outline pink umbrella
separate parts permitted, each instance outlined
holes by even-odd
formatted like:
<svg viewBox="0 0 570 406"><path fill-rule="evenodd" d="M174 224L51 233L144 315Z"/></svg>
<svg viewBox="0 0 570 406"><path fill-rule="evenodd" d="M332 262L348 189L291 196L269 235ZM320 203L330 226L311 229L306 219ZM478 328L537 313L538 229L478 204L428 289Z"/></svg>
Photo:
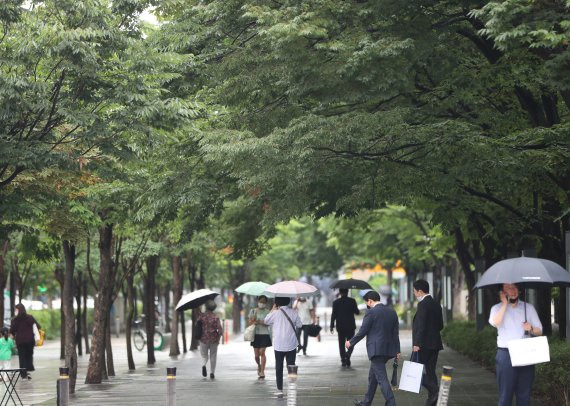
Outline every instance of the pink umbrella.
<svg viewBox="0 0 570 406"><path fill-rule="evenodd" d="M318 291L316 287L306 283L298 281L283 281L273 284L266 288L266 292L274 295L277 297L305 297L313 295Z"/></svg>

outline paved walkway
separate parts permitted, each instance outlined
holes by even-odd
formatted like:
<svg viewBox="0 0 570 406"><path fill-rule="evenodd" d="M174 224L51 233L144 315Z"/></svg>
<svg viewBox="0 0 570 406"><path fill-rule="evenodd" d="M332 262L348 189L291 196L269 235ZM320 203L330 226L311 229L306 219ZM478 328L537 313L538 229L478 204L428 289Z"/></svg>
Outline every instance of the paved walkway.
<svg viewBox="0 0 570 406"><path fill-rule="evenodd" d="M128 373L126 361L126 349L124 337L113 339L116 375L101 385L83 385L88 355L80 358L77 392L71 399L72 405L166 405L166 366L177 366L177 400L179 405L287 405L287 398L278 398L273 394L275 390L274 363L273 353L269 352L266 380L258 380L252 350L248 343L237 339L219 347L218 362L215 380L202 378L200 358L198 352L191 352L171 360L166 351L157 352L157 365L151 368L145 366L146 352L135 353L136 371ZM299 371L297 394L297 406L351 405L354 398L361 399L366 390L369 364L364 341L357 345L353 354L352 368L342 368L339 361L336 335L324 333L320 342L313 338L309 339L308 356L298 355L297 360ZM455 367L451 388L449 405L476 406L497 404L497 392L494 374L480 367L466 358L449 349L440 352L438 366L439 372L444 364ZM59 342L49 342L46 346L37 350L35 358L37 370L33 374L33 380L18 383L18 390L25 405L55 405L56 383L59 365ZM423 388L419 395L396 390L397 405L423 405L427 394ZM404 359L409 358L411 343L410 331L404 330L400 332ZM384 404L382 395L378 389L374 405ZM285 370L285 389L287 383Z"/></svg>

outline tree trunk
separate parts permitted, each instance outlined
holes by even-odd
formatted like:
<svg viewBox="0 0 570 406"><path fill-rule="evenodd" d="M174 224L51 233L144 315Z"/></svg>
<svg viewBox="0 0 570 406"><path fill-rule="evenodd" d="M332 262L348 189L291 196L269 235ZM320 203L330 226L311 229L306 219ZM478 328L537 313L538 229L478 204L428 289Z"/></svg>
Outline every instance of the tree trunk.
<svg viewBox="0 0 570 406"><path fill-rule="evenodd" d="M170 282L167 282L164 289L164 296L163 294L164 302L163 314L164 320L164 329L165 333L171 333L171 329L172 323L171 325L170 306L170 298L171 286Z"/></svg>
<svg viewBox="0 0 570 406"><path fill-rule="evenodd" d="M63 299L60 306L60 360L64 360L65 358L65 316L63 304ZM64 294L65 274L65 269L62 269L58 264L54 272L56 279L60 286L60 296L62 299Z"/></svg>
<svg viewBox="0 0 570 406"><path fill-rule="evenodd" d="M132 348L132 327L135 315L134 287L134 273L129 273L126 280L127 284L127 300L128 304L125 331L127 350L128 367L130 371L135 371L135 366Z"/></svg>
<svg viewBox="0 0 570 406"><path fill-rule="evenodd" d="M173 284L172 282L173 303L175 307L181 297L182 291L181 287L182 281L181 259L179 255L174 255L172 258ZM178 343L178 325L179 323L178 318L179 312L174 309L173 310L171 321L171 327L170 356L176 356L180 354L180 349Z"/></svg>
<svg viewBox="0 0 570 406"><path fill-rule="evenodd" d="M109 314L107 321L105 332L105 346L107 369L107 376L115 376L114 364L112 347L111 338L111 319Z"/></svg>
<svg viewBox="0 0 570 406"><path fill-rule="evenodd" d="M83 310L82 314L83 320L82 324L83 330L83 334L85 346L85 354L90 354L89 341L89 336L88 315L87 300L88 286L87 277L83 281L82 291L83 301Z"/></svg>
<svg viewBox="0 0 570 406"><path fill-rule="evenodd" d="M77 357L75 341L75 320L73 306L74 297L73 292L74 279L73 277L75 265L75 246L69 241L63 240L63 248L65 260L65 267L64 282L62 292L62 305L65 321L65 364L69 369L69 385L70 393L74 393L77 374Z"/></svg>
<svg viewBox="0 0 570 406"><path fill-rule="evenodd" d="M113 280L112 275L113 269L112 252L113 224L105 224L99 230L100 237L99 241L100 261L100 269L98 285L98 294L96 298L96 302L94 318L93 332L90 357L85 383L90 384L97 384L102 382L104 372L105 372L104 358L105 344L105 330L109 313L109 306L110 296L108 292L113 290L111 284Z"/></svg>
<svg viewBox="0 0 570 406"><path fill-rule="evenodd" d="M75 341L77 346L77 350L78 356L83 356L82 345L82 317L81 298L82 278L82 274L81 270L78 274L75 286L74 287L74 293L75 303L77 308L76 319L76 328Z"/></svg>
<svg viewBox="0 0 570 406"><path fill-rule="evenodd" d="M180 319L181 333L182 337L183 353L187 353L188 349L187 344L186 334L185 323L185 315L184 311L179 313Z"/></svg>
<svg viewBox="0 0 570 406"><path fill-rule="evenodd" d="M4 263L5 265L4 259L8 251L9 245L9 240L5 240L1 242L0 249L0 291L3 295L6 285L7 280L7 276L5 272ZM4 327L4 299L0 300L0 312L1 318L0 323L0 327Z"/></svg>
<svg viewBox="0 0 570 406"><path fill-rule="evenodd" d="M145 286L146 318L147 349L147 365L154 365L156 361L154 351L153 339L155 330L155 298L156 286L155 282L156 274L159 262L159 258L156 254L147 258L146 262L147 268L147 272L145 280Z"/></svg>

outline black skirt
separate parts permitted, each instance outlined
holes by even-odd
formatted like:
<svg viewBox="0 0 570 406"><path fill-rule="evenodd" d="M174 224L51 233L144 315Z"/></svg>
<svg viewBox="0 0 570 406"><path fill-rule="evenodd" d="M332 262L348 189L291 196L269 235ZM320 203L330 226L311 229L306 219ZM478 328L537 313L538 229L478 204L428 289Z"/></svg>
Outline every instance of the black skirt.
<svg viewBox="0 0 570 406"><path fill-rule="evenodd" d="M251 346L255 348L264 348L272 346L272 344L271 339L269 334L255 334L254 340L251 342Z"/></svg>

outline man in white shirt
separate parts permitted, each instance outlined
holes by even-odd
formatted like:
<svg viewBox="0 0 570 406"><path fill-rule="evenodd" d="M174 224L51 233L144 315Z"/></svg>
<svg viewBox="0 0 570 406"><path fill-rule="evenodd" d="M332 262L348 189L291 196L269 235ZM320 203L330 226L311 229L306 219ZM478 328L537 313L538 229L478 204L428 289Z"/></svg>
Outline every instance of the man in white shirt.
<svg viewBox="0 0 570 406"><path fill-rule="evenodd" d="M514 394L517 400L517 406L529 406L530 398L535 371L534 365L518 367L512 367L508 346L509 341L523 338L528 335L537 336L542 335L542 325L534 306L519 300L519 288L513 284L504 284L500 293L500 302L492 307L490 314L489 323L497 329L497 340L496 371L499 394L499 406L510 406Z"/></svg>
<svg viewBox="0 0 570 406"><path fill-rule="evenodd" d="M298 352L303 351L303 355L306 355L308 340L308 329L311 324L316 324L315 310L311 301L305 298L301 297L294 302L293 309L297 310L297 311L302 322L302 329L298 331L297 336L300 343L301 341L301 330L303 333L303 344L299 345Z"/></svg>

